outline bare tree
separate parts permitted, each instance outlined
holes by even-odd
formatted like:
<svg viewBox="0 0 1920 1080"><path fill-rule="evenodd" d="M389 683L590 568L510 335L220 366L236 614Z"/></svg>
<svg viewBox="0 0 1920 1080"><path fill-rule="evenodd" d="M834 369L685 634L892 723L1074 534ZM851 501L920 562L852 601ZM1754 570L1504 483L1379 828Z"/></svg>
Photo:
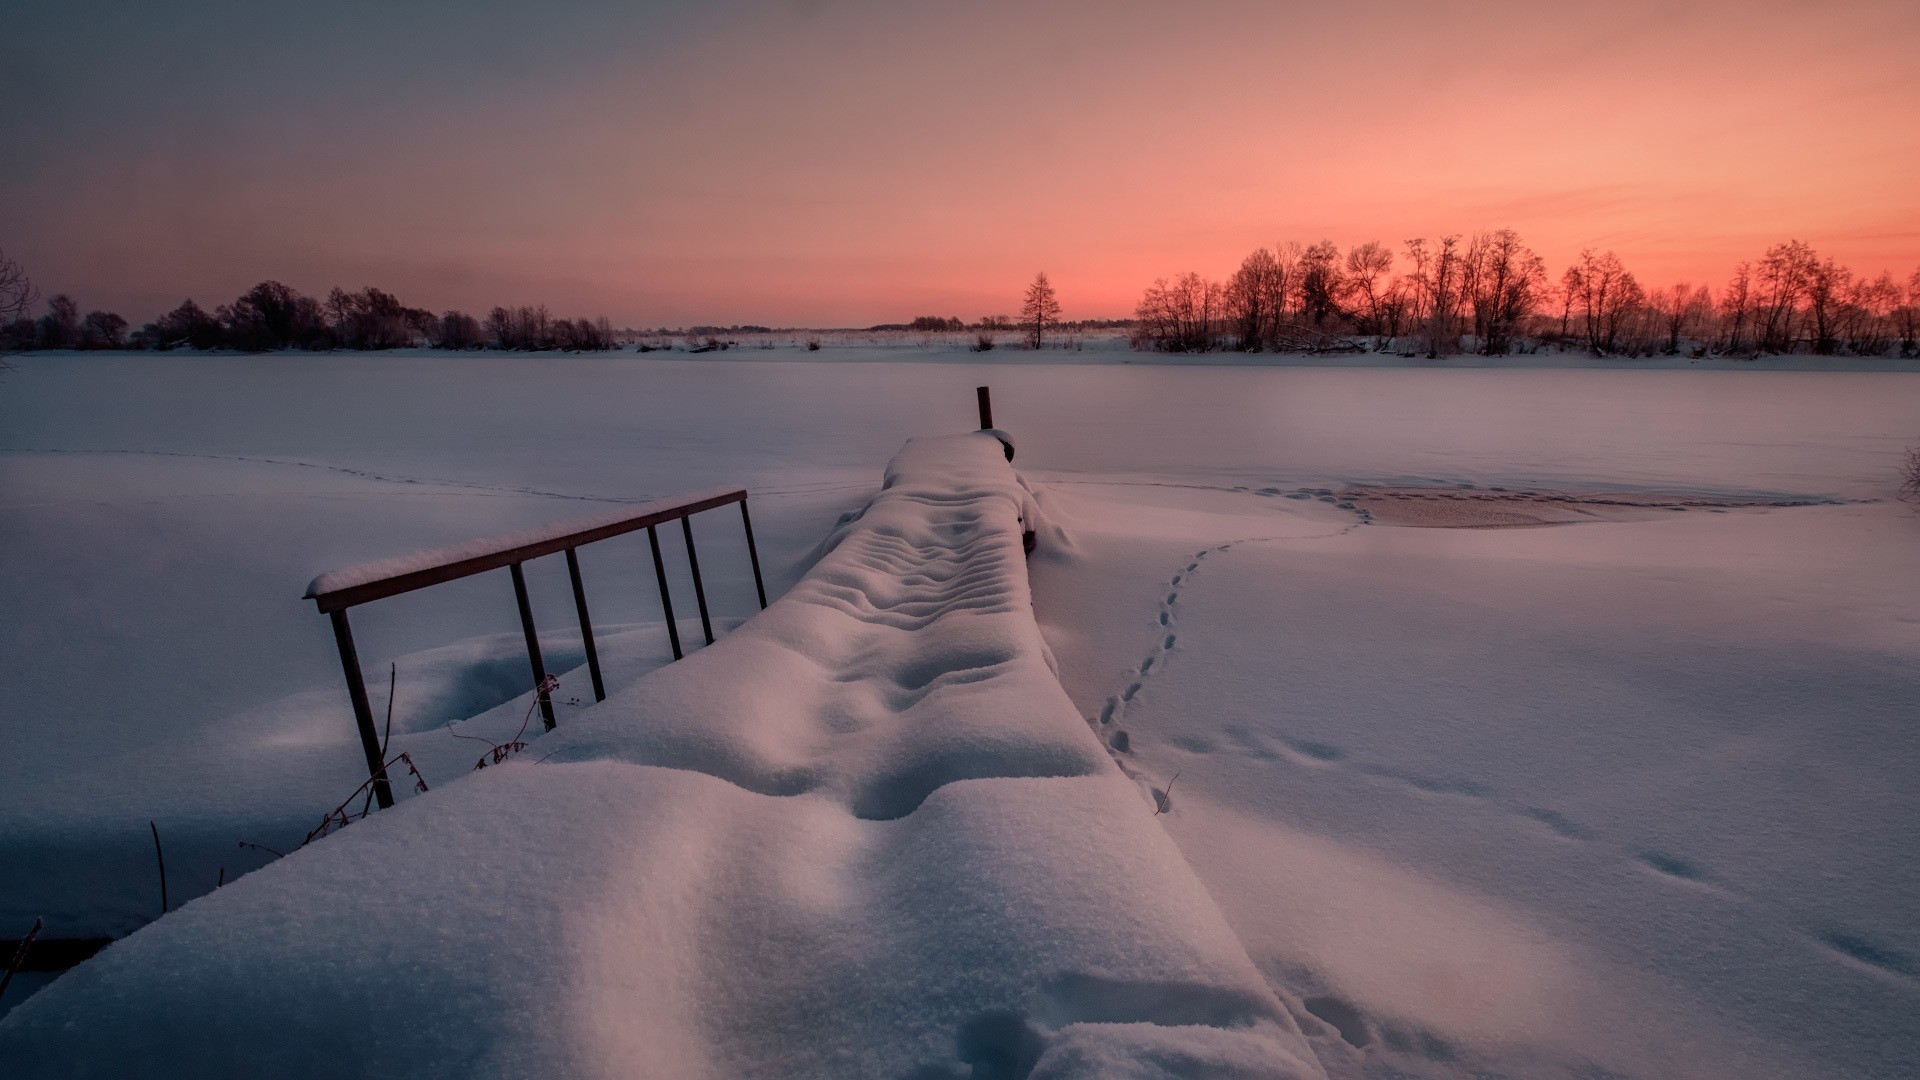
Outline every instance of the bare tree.
<svg viewBox="0 0 1920 1080"><path fill-rule="evenodd" d="M228 344L245 351L256 352L290 348L324 348L332 342L325 325L325 315L319 302L277 281L268 280L258 284L229 305L222 305L215 313L225 328Z"/></svg>
<svg viewBox="0 0 1920 1080"><path fill-rule="evenodd" d="M1663 350L1668 356L1680 353L1683 340L1700 327L1712 311L1711 293L1703 286L1695 287L1683 282L1664 289L1655 290L1648 299L1649 314L1665 343Z"/></svg>
<svg viewBox="0 0 1920 1080"><path fill-rule="evenodd" d="M1522 243L1514 229L1505 229L1474 235L1463 263L1463 292L1473 312L1476 336L1480 337L1483 355L1504 355L1511 351L1512 339L1519 326L1531 316L1546 285L1545 262Z"/></svg>
<svg viewBox="0 0 1920 1080"><path fill-rule="evenodd" d="M1344 281L1350 307L1356 312L1359 332L1378 336L1385 331L1388 298L1391 291L1389 283L1394 259L1392 252L1378 241L1368 241L1349 250L1346 257Z"/></svg>
<svg viewBox="0 0 1920 1080"><path fill-rule="evenodd" d="M1172 280L1158 279L1146 291L1136 310L1138 322L1133 335L1133 345L1168 352L1206 352L1217 347L1222 318L1227 312L1226 291L1217 283L1205 280L1197 273L1189 272Z"/></svg>
<svg viewBox="0 0 1920 1080"><path fill-rule="evenodd" d="M1618 352L1622 330L1631 329L1629 321L1640 312L1645 300L1644 291L1631 273L1627 271L1616 254L1610 251L1596 256L1590 248L1581 253L1579 265L1579 302L1587 345L1596 357ZM1639 343L1635 342L1633 351L1637 351Z"/></svg>
<svg viewBox="0 0 1920 1080"><path fill-rule="evenodd" d="M1622 272L1607 297L1601 311L1601 326L1600 347L1603 353L1623 353L1636 356L1646 345L1645 323L1641 317L1645 314L1645 293L1631 272Z"/></svg>
<svg viewBox="0 0 1920 1080"><path fill-rule="evenodd" d="M373 287L366 287L356 293L346 293L335 287L325 304L328 316L335 320L334 332L345 347L362 350L382 350L410 346L423 337L430 337L439 320L428 311L407 308L393 295Z"/></svg>
<svg viewBox="0 0 1920 1080"><path fill-rule="evenodd" d="M1851 286L1852 274L1848 268L1837 265L1830 256L1825 261L1811 260L1806 268L1805 289L1809 319L1814 338L1814 352L1824 355L1834 353L1837 342L1837 328L1843 316L1844 299Z"/></svg>
<svg viewBox="0 0 1920 1080"><path fill-rule="evenodd" d="M1727 328L1726 350L1729 354L1741 352L1744 340L1744 331L1752 313L1753 294L1752 271L1749 263L1743 261L1737 264L1726 288L1722 294L1719 306L1721 316Z"/></svg>
<svg viewBox="0 0 1920 1080"><path fill-rule="evenodd" d="M76 302L67 294L56 294L47 300L47 313L38 321L39 335L38 345L42 348L73 348L79 343L80 316Z"/></svg>
<svg viewBox="0 0 1920 1080"><path fill-rule="evenodd" d="M139 335L152 347L163 351L181 347L206 350L219 348L225 341L224 330L218 319L202 309L189 298L172 311L142 328Z"/></svg>
<svg viewBox="0 0 1920 1080"><path fill-rule="evenodd" d="M354 298L340 287L334 286L330 291L323 305L325 316L336 340L343 343L349 341L352 335L351 321L355 305Z"/></svg>
<svg viewBox="0 0 1920 1080"><path fill-rule="evenodd" d="M0 249L0 356L32 347L33 325L26 315L36 296L35 288L23 269ZM7 365L0 361L0 370L4 370Z"/></svg>
<svg viewBox="0 0 1920 1080"><path fill-rule="evenodd" d="M1062 308L1046 274L1040 271L1026 291L1022 309L1022 322L1027 328L1026 332L1029 348L1037 350L1043 347L1045 330L1050 325L1059 323Z"/></svg>
<svg viewBox="0 0 1920 1080"><path fill-rule="evenodd" d="M1302 261L1305 249L1296 241L1286 241L1275 246L1274 251L1277 272L1276 285L1278 300L1276 311L1276 334L1280 325L1288 321L1290 317L1289 303L1297 293Z"/></svg>
<svg viewBox="0 0 1920 1080"><path fill-rule="evenodd" d="M437 329L430 339L432 345L437 348L455 350L465 350L479 347L484 341L480 323L472 316L456 310L448 310L440 317Z"/></svg>
<svg viewBox="0 0 1920 1080"><path fill-rule="evenodd" d="M1705 285L1696 286L1688 300L1682 332L1691 334L1703 342L1696 347L1696 355L1702 354L1708 346L1713 332L1712 320L1715 309L1715 302L1710 288Z"/></svg>
<svg viewBox="0 0 1920 1080"><path fill-rule="evenodd" d="M125 333L128 325L127 320L116 313L98 310L88 313L84 320L83 345L92 348L118 349L123 346Z"/></svg>
<svg viewBox="0 0 1920 1080"><path fill-rule="evenodd" d="M23 269L5 254L4 250L0 250L0 323L7 323L25 316L36 296L34 287Z"/></svg>
<svg viewBox="0 0 1920 1080"><path fill-rule="evenodd" d="M1920 351L1920 269L1916 269L1907 282L1905 302L1901 305L1898 315L1900 326L1902 354L1909 356Z"/></svg>
<svg viewBox="0 0 1920 1080"><path fill-rule="evenodd" d="M1859 277L1851 279L1840 298L1834 333L1840 344L1854 355L1880 355L1899 333L1898 320L1905 294L1890 272L1884 271L1874 278Z"/></svg>
<svg viewBox="0 0 1920 1080"><path fill-rule="evenodd" d="M1262 247L1247 257L1226 287L1226 316L1232 324L1236 340L1235 347L1242 351L1256 351L1276 341L1285 306L1287 274L1273 251Z"/></svg>
<svg viewBox="0 0 1920 1080"><path fill-rule="evenodd" d="M1809 245L1796 239L1769 248L1761 262L1756 275L1756 317L1760 348L1769 352L1784 353L1793 351L1798 342L1798 322L1801 302L1807 292L1810 277L1817 264L1817 256Z"/></svg>
<svg viewBox="0 0 1920 1080"><path fill-rule="evenodd" d="M1339 249L1329 240L1307 247L1299 259L1298 291L1302 316L1313 322L1317 328L1329 319L1343 316L1339 301L1343 287Z"/></svg>
<svg viewBox="0 0 1920 1080"><path fill-rule="evenodd" d="M1564 343L1572 334L1572 309L1580 303L1580 294L1586 290L1586 279L1580 275L1580 263L1573 263L1561 277L1561 282L1553 290L1553 295L1561 307L1561 339Z"/></svg>
<svg viewBox="0 0 1920 1080"><path fill-rule="evenodd" d="M1457 235L1441 236L1437 245L1429 250L1423 237L1406 242L1409 259L1415 266L1410 278L1418 296L1416 318L1424 322L1428 359L1435 359L1442 355L1451 355L1460 345L1457 318L1461 270Z"/></svg>

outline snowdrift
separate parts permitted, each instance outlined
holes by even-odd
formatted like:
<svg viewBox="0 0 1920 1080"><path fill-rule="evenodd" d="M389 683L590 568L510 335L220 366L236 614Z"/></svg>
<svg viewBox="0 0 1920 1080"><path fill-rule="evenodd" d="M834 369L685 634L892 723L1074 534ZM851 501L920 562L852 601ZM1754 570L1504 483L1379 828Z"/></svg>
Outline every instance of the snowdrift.
<svg viewBox="0 0 1920 1080"><path fill-rule="evenodd" d="M195 901L109 948L0 1020L0 1055L12 1076L259 1076L986 1077L1323 1076L1311 1050L1185 862L1064 693L1033 617L1021 542L1038 509L992 433L910 441L888 466L883 491L833 532L818 563L792 591L719 643L645 677L536 743L520 760L437 788Z"/></svg>

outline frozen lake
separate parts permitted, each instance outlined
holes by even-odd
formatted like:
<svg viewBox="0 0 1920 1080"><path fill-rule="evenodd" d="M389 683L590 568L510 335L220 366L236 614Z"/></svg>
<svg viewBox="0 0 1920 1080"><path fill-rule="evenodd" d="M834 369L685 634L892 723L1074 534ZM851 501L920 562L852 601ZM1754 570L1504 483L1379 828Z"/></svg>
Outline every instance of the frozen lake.
<svg viewBox="0 0 1920 1080"><path fill-rule="evenodd" d="M547 356L34 356L0 379L0 635L1 726L17 751L0 769L0 921L48 915L52 934L123 933L153 915L148 818L168 833L177 897L253 865L236 841L293 841L360 778L330 635L300 591L317 571L725 482L748 486L774 589L791 582L835 517L873 493L882 463L910 436L973 427L973 386L992 383L996 414L1063 536L1032 563L1037 609L1071 696L1149 789L1173 785L1164 822L1270 980L1329 1023L1315 1045L1333 1076L1907 1076L1920 1066L1920 815L1909 793L1920 755L1909 714L1920 693L1920 517L1891 502L1901 450L1920 439L1920 375L1808 372L1188 367L890 362L828 352L809 362ZM430 672L439 696L402 730L446 769L462 756L436 727L508 698L450 692L519 663L510 591L486 577L355 614L367 671L467 641ZM1520 530L1360 528L1353 513L1290 493L1355 484L1574 490L1820 503ZM597 623L635 628L615 677L628 679L662 661L643 544L584 554ZM702 527L702 563L720 613L752 610L733 518ZM563 579L548 565L531 574L543 627L567 625Z"/></svg>

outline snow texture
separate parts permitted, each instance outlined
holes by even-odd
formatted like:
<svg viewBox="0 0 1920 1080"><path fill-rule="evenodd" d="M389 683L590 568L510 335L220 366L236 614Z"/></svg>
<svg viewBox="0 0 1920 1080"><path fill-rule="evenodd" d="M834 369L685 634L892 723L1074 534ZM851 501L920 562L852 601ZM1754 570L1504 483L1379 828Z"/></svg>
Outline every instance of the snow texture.
<svg viewBox="0 0 1920 1080"><path fill-rule="evenodd" d="M1323 1075L1311 1050L1169 838L1064 694L1032 613L1020 536L1038 523L1036 503L990 434L912 440L888 468L883 492L840 524L811 573L767 610L709 648L636 681L541 744L546 760L480 771L296 853L145 927L53 984L0 1021L0 1056L18 1076L178 1076L1145 1077L1223 1075L1305 1079Z"/></svg>
<svg viewBox="0 0 1920 1080"><path fill-rule="evenodd" d="M1357 524L1352 510L1250 490L1091 497L1042 488L1043 507L1074 539L1035 554L1034 588L1069 691L1144 787L1169 807L1162 819L1261 968L1318 1020L1301 1020L1332 1077L1906 1077L1920 1058L1912 1017L1920 1006L1918 808L1908 778L1920 751L1912 721L1920 585L1910 561L1920 519L1888 503L1731 510L1525 529L1395 528Z"/></svg>
<svg viewBox="0 0 1920 1080"><path fill-rule="evenodd" d="M365 776L326 621L296 595L316 571L721 484L748 487L770 596L785 593L812 567L835 520L872 496L875 466L914 434L970 425L976 386L989 382L1044 520L1030 565L1034 607L1066 688L1193 868L1334 1079L1907 1080L1920 1074L1919 730L1910 719L1920 692L1920 517L1892 501L1905 448L1920 439L1920 362L1793 356L1758 360L1218 356L836 347L704 356L66 354L18 358L0 384L0 549L0 730L0 939L44 916L56 936L126 935L160 912L147 819L158 819L175 907L227 880L218 898L288 867L235 841L293 845ZM399 662L393 745L411 753L435 787L395 817L461 794L482 742L509 737L527 716L529 679L506 572L499 571L355 609L353 625L379 712L389 660ZM581 550L610 691L618 698L669 656L645 537L627 536ZM566 746L591 712L562 559L526 565L549 667L560 673L559 730L532 740L528 760ZM694 518L708 597L722 623L757 610L736 514ZM588 844L628 845L623 807L598 804L553 829ZM431 1041L439 1003L413 1017L357 1013L355 1038ZM700 640L678 529L662 531L683 642ZM791 776L818 759L763 741L740 755L738 776ZM1469 524L1512 510L1569 524L1504 529L1395 527L1390 521ZM1033 1047L1004 1017L968 1028L968 1046ZM854 831L900 829L979 781L960 781L897 821L852 819ZM875 791L852 766L808 781L839 791ZM701 853L714 825L659 812ZM380 837L380 816L299 856ZM527 909L496 949L544 931L545 914ZM1045 1031L1056 1061L1078 1056L1071 1026ZM512 835L522 808L465 824ZM0 1012L45 979L14 981ZM476 938L450 916L433 936ZM935 1072L956 1068L950 1030ZM884 945L868 967L893 976Z"/></svg>
<svg viewBox="0 0 1920 1080"><path fill-rule="evenodd" d="M310 598L437 567L485 557L585 532L735 492L738 488L720 487L644 503L601 514L545 525L504 535L483 538L355 565L318 575L309 585L306 596Z"/></svg>

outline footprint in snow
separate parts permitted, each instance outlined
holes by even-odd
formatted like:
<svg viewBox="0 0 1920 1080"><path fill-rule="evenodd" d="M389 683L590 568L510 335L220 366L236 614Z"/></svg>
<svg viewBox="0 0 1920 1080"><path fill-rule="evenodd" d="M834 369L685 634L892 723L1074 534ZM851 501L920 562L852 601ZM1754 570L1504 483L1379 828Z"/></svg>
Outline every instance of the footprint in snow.
<svg viewBox="0 0 1920 1080"><path fill-rule="evenodd" d="M1920 979L1920 962L1891 948L1862 935L1843 930L1830 930L1816 935L1820 943L1854 961L1883 971L1913 979Z"/></svg>
<svg viewBox="0 0 1920 1080"><path fill-rule="evenodd" d="M1637 858L1650 868L1664 875L1692 882L1705 882L1709 876L1703 868L1681 857L1654 850L1644 850L1637 853Z"/></svg>

